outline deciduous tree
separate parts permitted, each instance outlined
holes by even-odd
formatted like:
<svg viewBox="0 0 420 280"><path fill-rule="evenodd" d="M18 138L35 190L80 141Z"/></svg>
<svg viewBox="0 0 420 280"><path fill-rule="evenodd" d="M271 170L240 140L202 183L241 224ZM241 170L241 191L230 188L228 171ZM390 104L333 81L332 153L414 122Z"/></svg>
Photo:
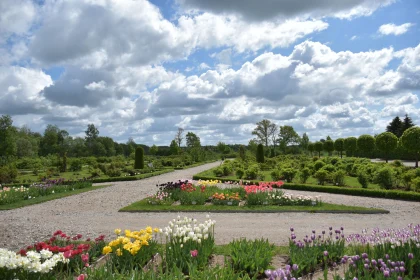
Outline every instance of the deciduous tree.
<svg viewBox="0 0 420 280"><path fill-rule="evenodd" d="M344 142L345 140L343 138L339 138L335 140L334 145L334 149L340 153L340 157L342 158L342 154L345 149L344 148Z"/></svg>
<svg viewBox="0 0 420 280"><path fill-rule="evenodd" d="M393 133L389 132L384 132L376 136L376 145L379 150L383 152L384 152L385 156L386 163L388 163L388 157L389 153L396 149L398 144L398 139Z"/></svg>
<svg viewBox="0 0 420 280"><path fill-rule="evenodd" d="M418 166L418 160L420 153L420 127L411 127L405 131L401 138L401 142L403 147L415 155L416 164L415 165L416 169Z"/></svg>
<svg viewBox="0 0 420 280"><path fill-rule="evenodd" d="M268 147L270 141L273 133L277 130L276 125L269 120L265 119L255 124L258 126L253 130L252 135L256 135L259 142L260 143L265 145L265 147Z"/></svg>
<svg viewBox="0 0 420 280"><path fill-rule="evenodd" d="M357 138L353 137L349 137L344 140L344 147L345 151L349 152L352 155L350 156L354 156L354 154L357 149Z"/></svg>
<svg viewBox="0 0 420 280"><path fill-rule="evenodd" d="M373 136L365 134L358 137L357 142L357 148L365 155L366 155L370 156L373 151L374 151L375 147L375 139Z"/></svg>

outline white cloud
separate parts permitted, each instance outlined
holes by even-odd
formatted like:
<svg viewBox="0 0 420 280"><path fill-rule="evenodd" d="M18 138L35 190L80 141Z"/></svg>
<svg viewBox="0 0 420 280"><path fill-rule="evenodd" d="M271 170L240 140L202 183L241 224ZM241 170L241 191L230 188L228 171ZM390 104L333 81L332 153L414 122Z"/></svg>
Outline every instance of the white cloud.
<svg viewBox="0 0 420 280"><path fill-rule="evenodd" d="M395 25L394 23L390 23L388 24L384 24L379 27L378 32L379 33L383 35L393 35L397 36L401 35L405 33L409 30L409 28L413 26L413 24L411 23L406 23L399 25Z"/></svg>
<svg viewBox="0 0 420 280"><path fill-rule="evenodd" d="M353 36L349 39L352 40L352 41L357 39L360 38L356 35Z"/></svg>

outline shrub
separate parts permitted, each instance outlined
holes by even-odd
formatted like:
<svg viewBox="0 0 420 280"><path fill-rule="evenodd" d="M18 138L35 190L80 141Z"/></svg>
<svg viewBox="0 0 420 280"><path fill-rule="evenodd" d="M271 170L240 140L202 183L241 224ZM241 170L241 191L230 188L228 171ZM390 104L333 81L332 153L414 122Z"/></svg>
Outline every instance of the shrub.
<svg viewBox="0 0 420 280"><path fill-rule="evenodd" d="M292 182L297 172L297 170L292 168L285 168L287 169L283 169L281 173L282 173L282 175L285 179L286 180L288 181L286 182Z"/></svg>
<svg viewBox="0 0 420 280"><path fill-rule="evenodd" d="M142 147L137 147L135 151L135 160L134 169L143 169L144 167L144 151Z"/></svg>
<svg viewBox="0 0 420 280"><path fill-rule="evenodd" d="M412 181L412 187L414 191L419 192L420 192L420 179L418 176L416 179L415 177Z"/></svg>
<svg viewBox="0 0 420 280"><path fill-rule="evenodd" d="M73 171L81 171L82 169L82 163L80 159L73 159L71 162L70 166L70 170Z"/></svg>
<svg viewBox="0 0 420 280"><path fill-rule="evenodd" d="M224 164L221 166L223 174L223 176L227 176L231 174L233 170L232 171L232 167L231 164L227 163L225 164Z"/></svg>
<svg viewBox="0 0 420 280"><path fill-rule="evenodd" d="M121 170L117 168L108 168L106 174L107 175L110 177L117 177L121 176Z"/></svg>
<svg viewBox="0 0 420 280"><path fill-rule="evenodd" d="M358 181L362 186L362 188L368 188L368 183L369 183L367 174L366 173L361 171L362 172L359 172L357 177Z"/></svg>
<svg viewBox="0 0 420 280"><path fill-rule="evenodd" d="M334 172L332 176L333 178L334 184L337 185L342 186L344 185L345 171L341 170L337 170L339 171Z"/></svg>
<svg viewBox="0 0 420 280"><path fill-rule="evenodd" d="M329 172L330 173L332 173L336 171L336 169L333 165L329 164L327 164L325 165L321 168Z"/></svg>
<svg viewBox="0 0 420 280"><path fill-rule="evenodd" d="M279 170L273 170L270 174L271 177L273 181L277 181L281 179L281 176Z"/></svg>
<svg viewBox="0 0 420 280"><path fill-rule="evenodd" d="M319 160L317 160L314 164L314 170L315 172L321 169L325 164L323 161Z"/></svg>
<svg viewBox="0 0 420 280"><path fill-rule="evenodd" d="M238 179L240 179L244 176L245 172L244 169L240 168L236 169L236 170L235 174Z"/></svg>
<svg viewBox="0 0 420 280"><path fill-rule="evenodd" d="M387 189L391 189L393 187L394 177L393 170L389 167L385 167L381 169L375 174L375 175L374 179L375 183L379 184L381 188Z"/></svg>
<svg viewBox="0 0 420 280"><path fill-rule="evenodd" d="M218 167L214 169L213 168L213 173L214 173L216 177L220 177L223 176L223 170L220 166Z"/></svg>
<svg viewBox="0 0 420 280"><path fill-rule="evenodd" d="M412 181L416 176L416 174L414 170L409 170L401 175L401 178L403 182L403 184L406 190L409 190Z"/></svg>
<svg viewBox="0 0 420 280"><path fill-rule="evenodd" d="M259 171L259 169L258 165L254 164L254 165L249 166L247 170L246 168L245 175L245 179L252 180L252 179L256 179L258 175Z"/></svg>
<svg viewBox="0 0 420 280"><path fill-rule="evenodd" d="M323 185L324 185L325 182L328 178L328 171L324 170L325 169L321 169L317 171L314 175L314 177L318 180L318 184Z"/></svg>
<svg viewBox="0 0 420 280"><path fill-rule="evenodd" d="M256 157L256 161L259 163L264 163L264 149L262 144L259 144L257 147Z"/></svg>
<svg viewBox="0 0 420 280"><path fill-rule="evenodd" d="M306 167L302 169L299 174L300 182L302 183L306 183L306 182L309 178L311 174L310 168Z"/></svg>
<svg viewBox="0 0 420 280"><path fill-rule="evenodd" d="M5 165L7 166L0 167L0 184L4 183L8 183L13 182L16 178L18 174L18 171L16 167L11 165Z"/></svg>

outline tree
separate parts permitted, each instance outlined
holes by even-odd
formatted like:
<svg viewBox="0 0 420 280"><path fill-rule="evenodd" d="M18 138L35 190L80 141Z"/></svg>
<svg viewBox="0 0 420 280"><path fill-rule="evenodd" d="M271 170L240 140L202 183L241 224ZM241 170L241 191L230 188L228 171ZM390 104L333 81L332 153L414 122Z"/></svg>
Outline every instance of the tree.
<svg viewBox="0 0 420 280"><path fill-rule="evenodd" d="M248 144L248 149L254 154L256 153L258 144L255 139L251 139Z"/></svg>
<svg viewBox="0 0 420 280"><path fill-rule="evenodd" d="M186 144L188 148L201 147L200 139L197 135L192 132L188 132L186 136Z"/></svg>
<svg viewBox="0 0 420 280"><path fill-rule="evenodd" d="M49 124L45 130L42 138L40 144L40 154L44 156L51 154L54 154L59 153L59 135L61 130L55 125L53 125Z"/></svg>
<svg viewBox="0 0 420 280"><path fill-rule="evenodd" d="M355 152L357 148L357 138L353 137L349 137L344 140L344 150L350 153L353 158Z"/></svg>
<svg viewBox="0 0 420 280"><path fill-rule="evenodd" d="M229 152L229 147L223 142L218 142L217 146L217 150L218 149L220 153L224 154Z"/></svg>
<svg viewBox="0 0 420 280"><path fill-rule="evenodd" d="M311 157L314 150L315 150L314 143L308 143L308 150L311 154Z"/></svg>
<svg viewBox="0 0 420 280"><path fill-rule="evenodd" d="M172 140L170 146L170 154L173 155L178 155L179 153L179 148L177 143L176 140Z"/></svg>
<svg viewBox="0 0 420 280"><path fill-rule="evenodd" d="M345 140L343 138L339 138L335 140L334 145L334 149L340 153L340 157L342 158L342 154L345 149L344 148L344 144Z"/></svg>
<svg viewBox="0 0 420 280"><path fill-rule="evenodd" d="M390 122L386 129L386 132L388 132L392 133L398 137L399 138L400 138L402 134L402 130L403 124L399 117L400 116L397 116Z"/></svg>
<svg viewBox="0 0 420 280"><path fill-rule="evenodd" d="M420 127L415 126L410 128L405 131L404 132L401 138L401 143L404 148L415 155L415 160L416 162L415 167L418 168L418 160L420 152Z"/></svg>
<svg viewBox="0 0 420 280"><path fill-rule="evenodd" d="M4 158L7 162L7 158L16 156L17 151L16 140L15 142L16 128L12 125L13 123L12 118L8 115L2 115L0 119L0 156L6 157ZM0 164L1 166L1 161Z"/></svg>
<svg viewBox="0 0 420 280"><path fill-rule="evenodd" d="M398 139L393 133L389 132L383 132L376 137L376 145L379 150L385 153L385 158L387 164L388 162L388 157L389 153L396 149L398 144Z"/></svg>
<svg viewBox="0 0 420 280"><path fill-rule="evenodd" d="M256 135L259 142L259 143L264 144L267 148L272 135L272 134L276 129L276 125L269 120L265 119L255 124L258 126L253 130L252 135Z"/></svg>
<svg viewBox="0 0 420 280"><path fill-rule="evenodd" d="M288 126L286 125L284 126L280 126L280 129L278 137L279 139L280 147L284 149L285 153L288 145L293 144L297 144L300 142L300 138L298 134L297 134L292 126Z"/></svg>
<svg viewBox="0 0 420 280"><path fill-rule="evenodd" d="M175 136L175 140L177 143L178 147L181 147L182 142L183 138L184 129L180 127L178 127L178 130Z"/></svg>
<svg viewBox="0 0 420 280"><path fill-rule="evenodd" d="M415 126L411 118L407 116L409 115L407 114L406 114L404 119L402 123L401 135L402 134L407 130L407 129L412 127Z"/></svg>
<svg viewBox="0 0 420 280"><path fill-rule="evenodd" d="M134 168L137 169L144 169L144 149L141 147L137 147L135 151L135 161Z"/></svg>
<svg viewBox="0 0 420 280"><path fill-rule="evenodd" d="M300 143L301 146L305 151L308 150L309 140L309 138L307 134L305 132L302 136Z"/></svg>
<svg viewBox="0 0 420 280"><path fill-rule="evenodd" d="M242 145L240 145L239 150L239 157L244 161L246 157L245 154L245 147Z"/></svg>
<svg viewBox="0 0 420 280"><path fill-rule="evenodd" d="M155 144L153 145L152 146L149 151L151 155L156 155L159 149L158 148Z"/></svg>
<svg viewBox="0 0 420 280"><path fill-rule="evenodd" d="M375 139L373 136L365 134L358 137L357 142L357 148L365 155L366 155L370 156L372 152L375 148Z"/></svg>
<svg viewBox="0 0 420 280"><path fill-rule="evenodd" d="M321 157L321 152L323 149L323 143L320 141L318 141L314 143L314 149L317 153L318 152L319 157Z"/></svg>
<svg viewBox="0 0 420 280"><path fill-rule="evenodd" d="M278 128L274 123L270 128L269 133L271 136L272 145L273 145L272 153L271 157L275 157L276 155L276 150L275 152L276 147L276 143L278 142L277 136L278 138Z"/></svg>
<svg viewBox="0 0 420 280"><path fill-rule="evenodd" d="M99 133L98 129L93 125L95 124L88 124L87 130L85 131L86 137L85 135L86 144L89 150L93 149L95 145L95 143L99 134ZM97 147L97 151L102 150Z"/></svg>
<svg viewBox="0 0 420 280"><path fill-rule="evenodd" d="M333 151L334 151L334 141L328 136L326 141L323 143L323 147L325 151L327 151L330 156L331 156Z"/></svg>
<svg viewBox="0 0 420 280"><path fill-rule="evenodd" d="M256 159L257 162L260 163L264 163L264 148L262 144L260 143L257 148Z"/></svg>

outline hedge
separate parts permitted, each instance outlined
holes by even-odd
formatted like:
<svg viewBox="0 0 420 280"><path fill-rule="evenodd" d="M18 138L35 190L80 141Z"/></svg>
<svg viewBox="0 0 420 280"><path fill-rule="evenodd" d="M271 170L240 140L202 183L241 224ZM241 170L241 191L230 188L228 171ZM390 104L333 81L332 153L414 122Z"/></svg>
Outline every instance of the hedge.
<svg viewBox="0 0 420 280"><path fill-rule="evenodd" d="M283 183L282 188L286 189L304 191L320 192L338 194L379 198L394 199L412 201L420 201L420 193L413 192L409 191L385 190L370 189L356 188L350 188L330 186L311 185L307 185L290 183ZM222 182L239 182L241 179L226 179L214 177L206 176L194 175L193 178L195 180L218 180ZM244 182L248 182L252 184L258 184L260 181L253 181L241 180Z"/></svg>
<svg viewBox="0 0 420 280"><path fill-rule="evenodd" d="M168 173L174 171L174 169L166 169L168 170L157 171L152 173L142 174L138 176L117 177L103 178L94 179L93 178L92 183L102 183L109 182L128 181L133 181L147 178L163 174Z"/></svg>

